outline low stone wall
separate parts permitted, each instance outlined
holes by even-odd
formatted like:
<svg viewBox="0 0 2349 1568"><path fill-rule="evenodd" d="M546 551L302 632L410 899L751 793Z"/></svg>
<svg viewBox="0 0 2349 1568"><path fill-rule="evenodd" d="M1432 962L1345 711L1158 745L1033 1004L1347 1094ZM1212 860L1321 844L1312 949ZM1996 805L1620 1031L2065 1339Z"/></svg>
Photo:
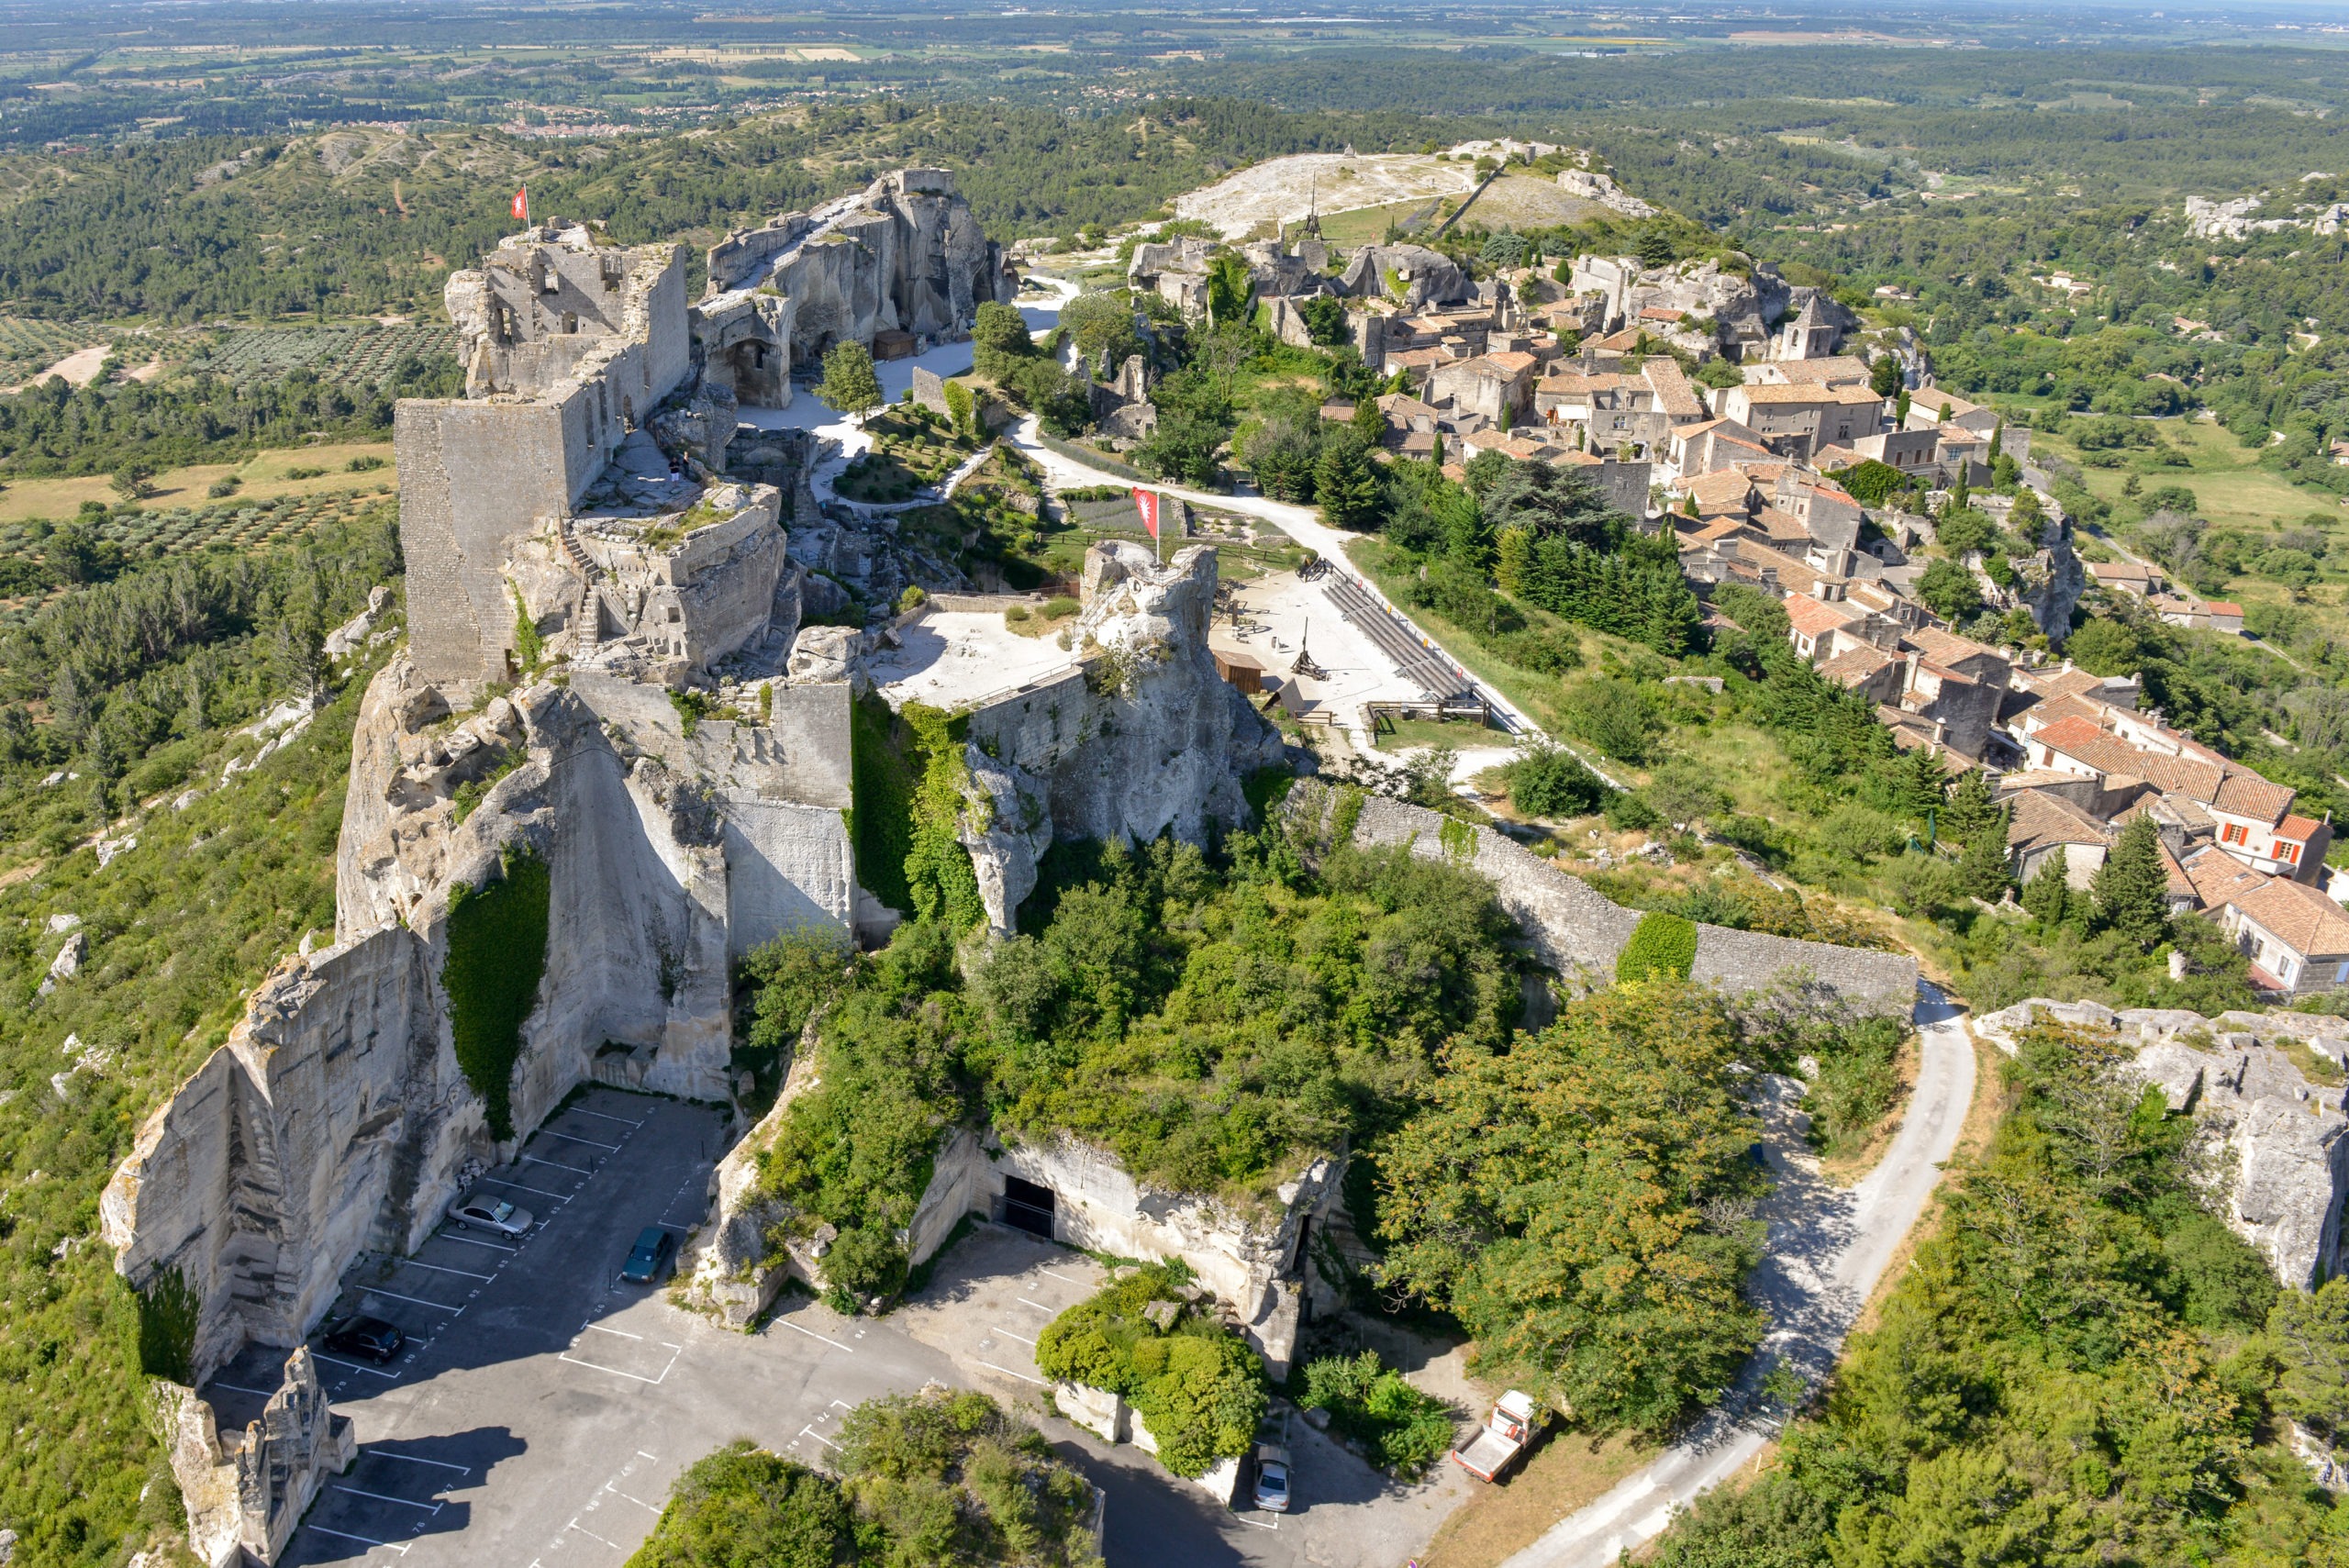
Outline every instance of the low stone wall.
<svg viewBox="0 0 2349 1568"><path fill-rule="evenodd" d="M1542 963L1574 984L1599 987L1612 982L1616 962L1641 918L1641 912L1618 906L1579 879L1542 859L1492 828L1463 823L1428 809L1363 795L1353 814L1353 841L1366 846L1407 845L1420 858L1451 860L1488 878L1500 906L1516 919ZM1913 1003L1919 971L1913 957L1700 924L1692 979L1732 993L1760 989L1790 972L1801 972L1846 1000L1871 1010L1907 1012ZM1342 793L1317 780L1299 780L1281 808L1287 822L1325 841L1335 827Z"/></svg>
<svg viewBox="0 0 2349 1568"><path fill-rule="evenodd" d="M2021 1031L2043 1021L2108 1031L2140 1046L2131 1070L2138 1080L2161 1089L2170 1111L2195 1116L2201 1142L2212 1154L2226 1195L2228 1225L2263 1254L2284 1284L2306 1290L2340 1272L2343 1261L2340 1220L2344 1196L2349 1196L2349 1113L2341 1086L2311 1084L2278 1045L2294 1042L2337 1062L2349 1052L2349 1034L2341 1019L2311 1015L2229 1012L2212 1019L2181 1009L2110 1009L2091 1002L2060 1003L2035 997L1974 1020L1977 1036L2013 1056Z"/></svg>

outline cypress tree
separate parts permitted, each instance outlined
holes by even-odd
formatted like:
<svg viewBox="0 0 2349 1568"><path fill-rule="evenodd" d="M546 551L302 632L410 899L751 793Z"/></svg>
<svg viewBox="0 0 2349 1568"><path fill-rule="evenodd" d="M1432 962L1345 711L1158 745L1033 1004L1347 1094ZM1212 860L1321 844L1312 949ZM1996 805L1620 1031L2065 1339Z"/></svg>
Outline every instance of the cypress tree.
<svg viewBox="0 0 2349 1568"><path fill-rule="evenodd" d="M2159 854L2157 831L2150 817L2141 815L2126 827L2093 881L2092 893L2099 925L2119 931L2149 950L2167 933L2166 875Z"/></svg>
<svg viewBox="0 0 2349 1568"><path fill-rule="evenodd" d="M2001 851L2007 817L1994 800L1985 771L1975 767L1961 776L1949 793L1947 806L1942 819L1943 835L1970 849L1977 838L1989 831L1999 834Z"/></svg>
<svg viewBox="0 0 2349 1568"><path fill-rule="evenodd" d="M2051 928L2062 924L2071 913L2073 895L2069 885L2066 851L2059 845L2035 875L2024 885L2021 900L2025 908L2043 926Z"/></svg>
<svg viewBox="0 0 2349 1568"><path fill-rule="evenodd" d="M2010 884L2006 853L2007 811L1994 808L1988 822L1976 824L1968 833L1958 866L1959 882L1969 895L1994 903L2004 895Z"/></svg>

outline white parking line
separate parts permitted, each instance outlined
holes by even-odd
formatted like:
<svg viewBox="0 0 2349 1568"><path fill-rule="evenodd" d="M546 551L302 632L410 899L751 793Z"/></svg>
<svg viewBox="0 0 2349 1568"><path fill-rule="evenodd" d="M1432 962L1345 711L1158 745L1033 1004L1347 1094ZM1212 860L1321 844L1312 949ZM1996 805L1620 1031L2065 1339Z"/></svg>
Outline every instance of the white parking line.
<svg viewBox="0 0 2349 1568"><path fill-rule="evenodd" d="M977 1364L1025 1382L1041 1386L1051 1385L1044 1380L1016 1372L984 1361L977 1361Z"/></svg>
<svg viewBox="0 0 2349 1568"><path fill-rule="evenodd" d="M434 1272L454 1274L484 1282L495 1280L495 1274L484 1274L437 1265L425 1264L411 1259L401 1259L400 1266L410 1266Z"/></svg>
<svg viewBox="0 0 2349 1568"><path fill-rule="evenodd" d="M388 1291L373 1286L361 1286L360 1293L429 1307L461 1317L465 1309L462 1307L451 1307L422 1298L413 1297Z"/></svg>
<svg viewBox="0 0 2349 1568"><path fill-rule="evenodd" d="M1266 1521L1253 1519L1240 1512L1234 1511L1232 1517L1239 1522L1257 1528L1277 1530L1277 1520Z"/></svg>
<svg viewBox="0 0 2349 1568"><path fill-rule="evenodd" d="M410 1543L395 1543L337 1530L322 1526L311 1524L304 1528L339 1539L360 1542L372 1547L387 1547L406 1555L410 1548Z"/></svg>
<svg viewBox="0 0 2349 1568"><path fill-rule="evenodd" d="M544 1136L558 1138L584 1144L588 1146L611 1151L617 1151L622 1146L615 1144L607 1144L551 1129L542 1129Z"/></svg>
<svg viewBox="0 0 2349 1568"><path fill-rule="evenodd" d="M453 1471L461 1474L472 1474L471 1467L395 1452L380 1448L371 1448L363 1451L365 1454Z"/></svg>
<svg viewBox="0 0 2349 1568"><path fill-rule="evenodd" d="M559 1360L656 1386L664 1382L667 1371L673 1369L677 1357L674 1351L660 1375L650 1377L590 1362L572 1355L567 1351L559 1354Z"/></svg>
<svg viewBox="0 0 2349 1568"><path fill-rule="evenodd" d="M335 1358L314 1352L314 1359L319 1362L369 1373L389 1380L396 1380L400 1373L342 1361Z"/></svg>
<svg viewBox="0 0 2349 1568"><path fill-rule="evenodd" d="M799 1435L812 1438L828 1447L837 1450L841 1447L813 1429L812 1426L803 1428Z"/></svg>
<svg viewBox="0 0 2349 1568"><path fill-rule="evenodd" d="M444 1231L439 1234L439 1239L495 1250L510 1253L518 1252L519 1248L484 1241L463 1236L451 1235Z"/></svg>
<svg viewBox="0 0 2349 1568"><path fill-rule="evenodd" d="M1037 1341L1017 1334L999 1325L995 1325L995 1330L1017 1340L1032 1348L1036 1345Z"/></svg>
<svg viewBox="0 0 2349 1568"><path fill-rule="evenodd" d="M596 1167L585 1168L574 1167L526 1154L518 1157L519 1162L546 1165L583 1176L593 1175Z"/></svg>
<svg viewBox="0 0 2349 1568"><path fill-rule="evenodd" d="M399 1504L425 1510L436 1516L442 1507L439 1502L424 1503L337 1484L333 1486L334 1490L375 1500Z"/></svg>
<svg viewBox="0 0 2349 1568"><path fill-rule="evenodd" d="M777 1317L773 1320L776 1323L847 1352L853 1353L853 1347L842 1343L801 1327L785 1317Z"/></svg>
<svg viewBox="0 0 2349 1568"><path fill-rule="evenodd" d="M272 1392L228 1384L216 1380L211 1386L234 1392L261 1396L265 1399L274 1396Z"/></svg>
<svg viewBox="0 0 2349 1568"><path fill-rule="evenodd" d="M484 1175L476 1178L476 1182L500 1185L554 1199L559 1202L567 1203L573 1195L558 1194L547 1189L540 1189Z"/></svg>
<svg viewBox="0 0 2349 1568"><path fill-rule="evenodd" d="M663 1511L660 1507L649 1504L619 1490L607 1482L605 1489L619 1497L657 1515Z"/></svg>
<svg viewBox="0 0 2349 1568"><path fill-rule="evenodd" d="M1055 1315L1061 1310L1023 1297L1018 1299L1021 1305L1026 1305L1037 1310Z"/></svg>
<svg viewBox="0 0 2349 1568"><path fill-rule="evenodd" d="M616 1550L626 1550L600 1536L581 1527L574 1518L567 1527Z"/></svg>
<svg viewBox="0 0 2349 1568"><path fill-rule="evenodd" d="M584 1110L584 1108L573 1106L566 1114L574 1114L618 1122L631 1128L641 1127L644 1118L633 1120Z"/></svg>
<svg viewBox="0 0 2349 1568"><path fill-rule="evenodd" d="M585 1329L601 1332L640 1341L644 1336L590 1323L583 1326Z"/></svg>
<svg viewBox="0 0 2349 1568"><path fill-rule="evenodd" d="M1048 1269L1040 1269L1039 1272L1048 1276L1076 1285L1080 1288L1088 1288L1083 1282Z"/></svg>

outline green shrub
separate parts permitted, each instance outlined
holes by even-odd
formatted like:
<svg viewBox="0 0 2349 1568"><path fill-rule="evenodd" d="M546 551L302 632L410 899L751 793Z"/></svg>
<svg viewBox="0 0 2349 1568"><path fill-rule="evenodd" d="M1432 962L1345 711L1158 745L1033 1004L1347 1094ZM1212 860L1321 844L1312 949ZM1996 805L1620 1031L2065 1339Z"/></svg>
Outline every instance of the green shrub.
<svg viewBox="0 0 2349 1568"><path fill-rule="evenodd" d="M1562 748L1538 744L1505 766L1501 773L1510 799L1518 810L1537 817L1562 818L1586 814L1601 807L1614 793L1574 755Z"/></svg>
<svg viewBox="0 0 2349 1568"><path fill-rule="evenodd" d="M1220 1460L1247 1452L1268 1403L1261 1362L1240 1340L1185 1299L1188 1273L1178 1265L1159 1264L1138 1269L1058 1316L1039 1337L1035 1359L1045 1377L1111 1390L1129 1399L1149 1429L1162 1463L1174 1474L1195 1477ZM1174 1308L1161 1325L1144 1315L1156 1303Z"/></svg>
<svg viewBox="0 0 2349 1568"><path fill-rule="evenodd" d="M1073 596L1063 595L1050 597L1042 606L1040 613L1044 619L1051 620L1076 615L1082 608L1081 601Z"/></svg>
<svg viewBox="0 0 2349 1568"><path fill-rule="evenodd" d="M1290 1375L1289 1393L1300 1408L1328 1410L1332 1429L1368 1447L1380 1466L1405 1479L1417 1478L1449 1451L1455 1432L1453 1413L1443 1402L1414 1387L1397 1371L1385 1367L1375 1351L1365 1350L1355 1357L1326 1356L1312 1361Z"/></svg>
<svg viewBox="0 0 2349 1568"><path fill-rule="evenodd" d="M545 862L525 847L507 852L502 878L475 890L461 883L451 889L443 982L450 1002L455 1055L470 1084L484 1099L492 1135L501 1140L513 1136L510 1098L512 1073L521 1049L521 1029L531 1009L544 971L549 924L550 878Z"/></svg>
<svg viewBox="0 0 2349 1568"><path fill-rule="evenodd" d="M134 1291L138 1310L139 1360L141 1373L185 1385L192 1385L195 1345L203 1306L177 1266L160 1269L145 1287Z"/></svg>
<svg viewBox="0 0 2349 1568"><path fill-rule="evenodd" d="M1644 913L1619 958L1616 971L1619 981L1641 980L1660 976L1685 981L1690 974L1696 954L1698 931L1694 923L1681 917L1659 911Z"/></svg>
<svg viewBox="0 0 2349 1568"><path fill-rule="evenodd" d="M1024 605L1014 604L1006 607L1004 615L1007 625L1015 626L1024 624L1032 618L1031 611Z"/></svg>
<svg viewBox="0 0 2349 1568"><path fill-rule="evenodd" d="M677 1482L650 1540L629 1560L629 1568L832 1568L846 1563L950 1563L978 1568L1098 1568L1097 1542L1091 1537L1094 1489L1033 1429L1006 1413L985 1394L933 1389L881 1398L855 1407L842 1420L836 1451L837 1480L740 1440L696 1462Z"/></svg>

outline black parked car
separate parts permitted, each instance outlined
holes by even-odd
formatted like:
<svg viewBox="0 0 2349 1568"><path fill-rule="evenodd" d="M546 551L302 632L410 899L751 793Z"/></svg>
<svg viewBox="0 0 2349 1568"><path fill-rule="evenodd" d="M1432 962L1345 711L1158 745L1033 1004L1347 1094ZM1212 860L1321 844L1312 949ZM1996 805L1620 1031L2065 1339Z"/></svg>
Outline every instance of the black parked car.
<svg viewBox="0 0 2349 1568"><path fill-rule="evenodd" d="M641 1231L622 1270L621 1278L630 1284L657 1284L674 1271L678 1246L674 1236L661 1227L650 1227Z"/></svg>
<svg viewBox="0 0 2349 1568"><path fill-rule="evenodd" d="M372 1317L355 1316L337 1320L328 1326L323 1342L327 1348L381 1363L387 1362L395 1357L406 1341L402 1331L391 1323Z"/></svg>

